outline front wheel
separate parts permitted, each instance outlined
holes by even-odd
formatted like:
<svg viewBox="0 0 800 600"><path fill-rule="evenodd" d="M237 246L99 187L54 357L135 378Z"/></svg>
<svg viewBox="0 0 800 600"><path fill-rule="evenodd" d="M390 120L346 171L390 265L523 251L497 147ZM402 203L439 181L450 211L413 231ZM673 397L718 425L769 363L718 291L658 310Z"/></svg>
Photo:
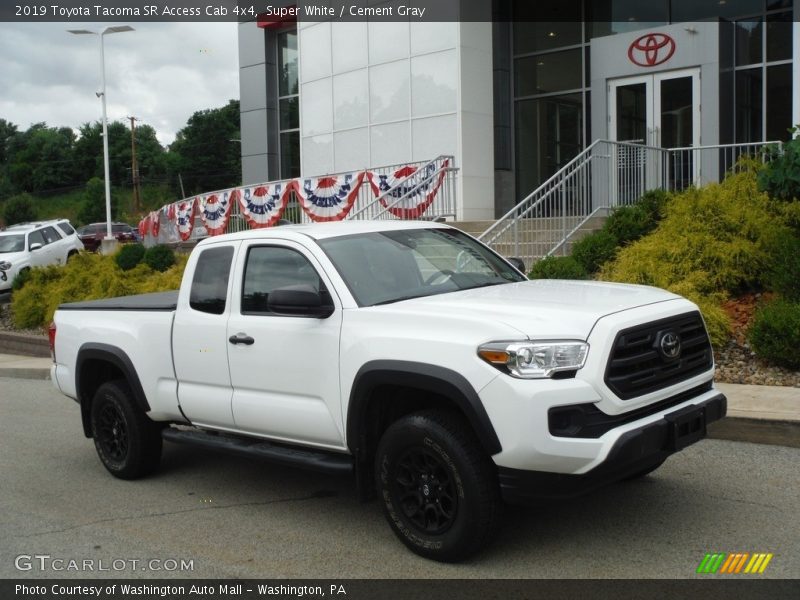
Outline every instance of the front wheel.
<svg viewBox="0 0 800 600"><path fill-rule="evenodd" d="M427 411L402 418L389 427L380 441L376 457L376 480L385 515L395 534L412 551L424 557L444 562L455 562L466 558L484 547L489 541L499 520L501 504L495 468L466 422L456 414L440 411Z"/></svg>
<svg viewBox="0 0 800 600"><path fill-rule="evenodd" d="M116 380L102 384L95 393L91 408L91 423L94 442L99 458L108 471L116 477L123 479L134 479L147 475L156 469L160 461L162 448L161 427L150 419L136 404L129 386L125 380Z"/></svg>

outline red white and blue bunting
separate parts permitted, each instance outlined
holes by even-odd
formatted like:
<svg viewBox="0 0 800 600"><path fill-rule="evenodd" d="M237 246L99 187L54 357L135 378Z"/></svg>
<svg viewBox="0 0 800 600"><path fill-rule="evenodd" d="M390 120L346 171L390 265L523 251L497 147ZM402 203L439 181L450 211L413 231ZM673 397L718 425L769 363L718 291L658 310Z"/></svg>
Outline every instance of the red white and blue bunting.
<svg viewBox="0 0 800 600"><path fill-rule="evenodd" d="M175 211L176 227L181 240L185 241L189 239L192 233L194 226L194 222L196 203L196 198L183 201L177 204Z"/></svg>
<svg viewBox="0 0 800 600"><path fill-rule="evenodd" d="M138 232L143 239L149 232L149 224L150 226L149 216L141 219L138 225Z"/></svg>
<svg viewBox="0 0 800 600"><path fill-rule="evenodd" d="M303 211L315 222L339 221L345 219L354 206L361 186L366 178L375 196L389 213L401 219L416 219L424 215L435 199L442 185L449 166L449 159L443 158L425 165L421 172L420 167L408 165L400 168L389 174L363 171L315 178L303 178L282 182L230 189L168 204L144 217L139 224L139 231L143 236L150 235L158 239L160 231L160 219L175 225L175 229L169 228L164 235L172 242L176 233L184 242L190 238L195 229L195 217L199 214L209 235L220 235L226 231L234 203L238 204L239 210L251 229L274 226L280 220L294 192Z"/></svg>
<svg viewBox="0 0 800 600"><path fill-rule="evenodd" d="M241 188L238 198L241 212L248 224L253 228L269 227L275 225L281 217L288 203L290 193L294 187L290 182L286 184L282 183Z"/></svg>
<svg viewBox="0 0 800 600"><path fill-rule="evenodd" d="M148 218L150 223L150 232L152 236L157 238L159 234L160 228L160 219L159 221L160 211L154 211L149 214Z"/></svg>
<svg viewBox="0 0 800 600"><path fill-rule="evenodd" d="M232 204L237 201L239 191L235 189L218 192L200 197L200 209L203 222L210 236L220 235L224 233L227 226L231 211Z"/></svg>
<svg viewBox="0 0 800 600"><path fill-rule="evenodd" d="M316 222L338 221L344 219L351 210L365 176L365 172L355 172L336 176L330 176L318 178L302 178L292 182L295 193L302 208L311 219Z"/></svg>
<svg viewBox="0 0 800 600"><path fill-rule="evenodd" d="M373 192L376 197L384 196L380 199L381 204L393 215L401 219L416 219L422 216L433 202L442 184L449 165L449 159L444 159L440 162L436 161L425 166L425 172L415 175L419 168L412 166L405 166L391 174L386 175L369 172L368 177ZM434 177L438 170L438 175Z"/></svg>

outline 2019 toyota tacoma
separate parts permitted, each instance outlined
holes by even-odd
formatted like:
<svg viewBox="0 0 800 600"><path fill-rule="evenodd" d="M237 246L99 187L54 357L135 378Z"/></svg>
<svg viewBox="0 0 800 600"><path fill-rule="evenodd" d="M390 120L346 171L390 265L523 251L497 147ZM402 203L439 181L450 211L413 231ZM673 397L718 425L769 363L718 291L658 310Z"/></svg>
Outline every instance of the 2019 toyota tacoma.
<svg viewBox="0 0 800 600"><path fill-rule="evenodd" d="M510 263L469 236L445 225L414 222L343 222L253 230L205 239L192 251L179 292L65 304L58 309L51 330L54 385L79 403L85 436L93 439L102 464L115 476L129 480L151 473L159 463L163 440L200 445L312 469L354 474L362 499L377 495L395 534L414 552L440 561L457 561L481 549L495 530L503 500L520 504L535 498L577 495L604 484L652 472L671 454L704 437L707 424L725 416L726 398L713 388L713 355L702 317L694 304L672 293L649 287L578 281L529 280Z"/></svg>

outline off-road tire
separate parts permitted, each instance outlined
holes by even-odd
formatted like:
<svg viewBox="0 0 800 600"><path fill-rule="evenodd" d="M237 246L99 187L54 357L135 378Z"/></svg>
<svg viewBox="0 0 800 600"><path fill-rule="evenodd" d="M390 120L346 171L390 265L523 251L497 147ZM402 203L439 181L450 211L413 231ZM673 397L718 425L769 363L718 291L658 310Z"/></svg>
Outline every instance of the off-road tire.
<svg viewBox="0 0 800 600"><path fill-rule="evenodd" d="M499 523L502 502L500 497L496 469L465 420L458 414L444 411L430 410L406 416L393 423L382 436L376 454L375 473L378 496L383 506L385 516L397 537L413 552L427 558L444 562L460 561L479 551L488 544Z"/></svg>
<svg viewBox="0 0 800 600"><path fill-rule="evenodd" d="M114 476L123 479L136 479L152 473L159 465L162 448L161 426L149 419L136 403L128 383L122 379L103 383L96 391L91 405L91 429L97 453L103 465Z"/></svg>

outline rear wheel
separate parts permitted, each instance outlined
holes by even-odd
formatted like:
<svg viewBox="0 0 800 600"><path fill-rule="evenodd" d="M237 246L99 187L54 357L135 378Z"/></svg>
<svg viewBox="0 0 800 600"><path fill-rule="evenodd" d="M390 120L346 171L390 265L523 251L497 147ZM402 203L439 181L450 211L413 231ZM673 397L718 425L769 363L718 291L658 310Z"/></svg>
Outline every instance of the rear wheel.
<svg viewBox="0 0 800 600"><path fill-rule="evenodd" d="M499 520L501 503L495 469L466 422L457 415L441 411L427 411L402 418L390 426L381 438L376 457L376 478L379 495L383 503L385 516L397 537L412 551L424 557L445 562L454 562L468 557L481 549L489 542Z"/></svg>
<svg viewBox="0 0 800 600"><path fill-rule="evenodd" d="M93 399L91 410L92 433L98 455L102 463L111 474L122 479L134 479L147 475L156 469L160 461L162 448L161 427L156 423L150 420L136 404L129 386L123 379L103 383L98 389Z"/></svg>

